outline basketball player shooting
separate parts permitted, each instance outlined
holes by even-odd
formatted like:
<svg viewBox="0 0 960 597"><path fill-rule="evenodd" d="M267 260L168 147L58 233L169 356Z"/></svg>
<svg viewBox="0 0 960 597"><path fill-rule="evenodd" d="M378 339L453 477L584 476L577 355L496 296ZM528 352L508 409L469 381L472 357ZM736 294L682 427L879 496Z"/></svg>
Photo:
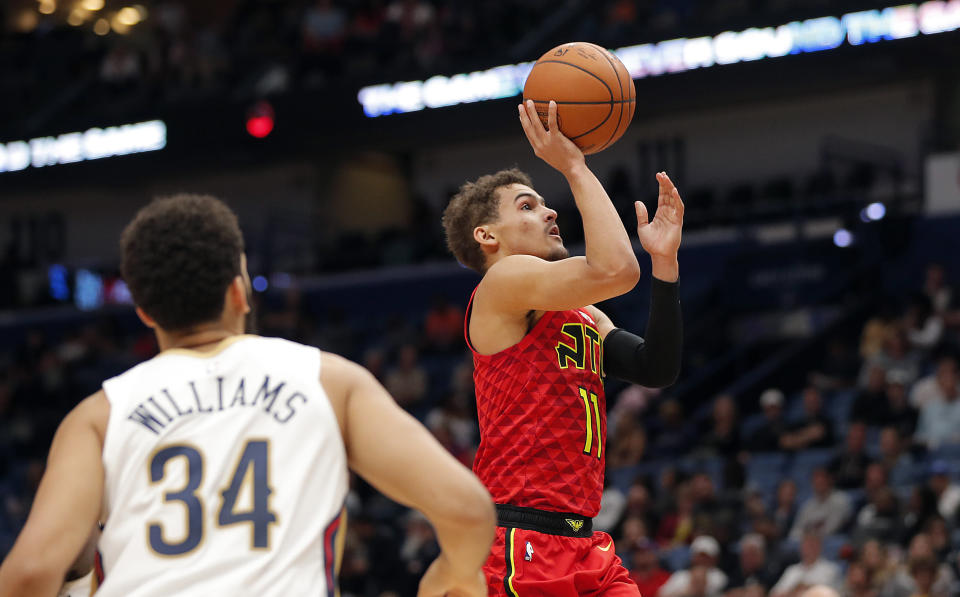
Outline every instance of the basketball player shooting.
<svg viewBox="0 0 960 597"><path fill-rule="evenodd" d="M348 466L393 499L422 511L435 527L442 550L421 581L419 594L424 597L487 595L481 570L494 534L494 510L487 490L418 423L400 409L368 371L340 357L288 341L245 334L251 293L241 233L234 213L213 197L182 195L157 201L141 210L122 234L122 271L144 323L156 332L160 354L103 384L103 389L80 403L63 421L54 438L46 468L26 525L0 569L0 596L55 596L99 519L104 525L97 544L103 574L97 597L336 595L336 572L344 538L343 508L348 488Z"/></svg>
<svg viewBox="0 0 960 597"><path fill-rule="evenodd" d="M583 153L557 128L557 104L549 102L547 129L542 125L532 101L518 106L520 122L535 154L566 177L582 219L586 246L585 256L569 257L556 224L556 214L532 187L530 179L520 170L505 170L465 184L447 207L443 219L449 246L459 261L484 275L468 304L464 333L474 356L476 392L481 438L474 469L497 503L498 527L494 546L484 568L490 595L572 597L580 595L637 596L639 591L620 562L608 533L592 532L591 519L599 512L605 462L605 402L602 379L605 374L652 388L674 383L680 367L682 325L678 294L678 258L684 207L676 188L665 173L658 173L659 197L655 218L649 222L644 204L636 202L639 241L652 260L652 298L645 339L618 328L593 303L627 293L637 284L641 272L628 236L605 190L585 163Z"/></svg>

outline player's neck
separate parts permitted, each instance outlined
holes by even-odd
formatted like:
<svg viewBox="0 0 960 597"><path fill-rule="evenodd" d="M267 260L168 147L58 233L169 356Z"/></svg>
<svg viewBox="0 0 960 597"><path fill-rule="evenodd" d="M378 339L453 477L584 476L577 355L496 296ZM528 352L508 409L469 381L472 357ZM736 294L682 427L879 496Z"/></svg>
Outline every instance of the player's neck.
<svg viewBox="0 0 960 597"><path fill-rule="evenodd" d="M243 333L242 329L225 326L220 322L212 324L199 326L180 332L171 332L157 329L157 339L160 352L172 349L185 349L201 351L212 349L226 339Z"/></svg>

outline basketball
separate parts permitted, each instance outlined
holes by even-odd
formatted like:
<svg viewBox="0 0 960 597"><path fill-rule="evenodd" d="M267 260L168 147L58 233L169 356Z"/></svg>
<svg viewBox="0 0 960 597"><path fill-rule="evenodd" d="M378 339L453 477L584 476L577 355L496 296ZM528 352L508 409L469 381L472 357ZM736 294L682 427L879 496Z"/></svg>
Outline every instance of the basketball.
<svg viewBox="0 0 960 597"><path fill-rule="evenodd" d="M525 82L523 93L524 100L533 100L541 120L546 127L549 101L554 100L557 104L558 123L560 130L586 154L596 153L612 145L624 134L633 118L636 98L634 83L624 64L609 51L595 44L583 42L571 42L553 48L538 59Z"/></svg>

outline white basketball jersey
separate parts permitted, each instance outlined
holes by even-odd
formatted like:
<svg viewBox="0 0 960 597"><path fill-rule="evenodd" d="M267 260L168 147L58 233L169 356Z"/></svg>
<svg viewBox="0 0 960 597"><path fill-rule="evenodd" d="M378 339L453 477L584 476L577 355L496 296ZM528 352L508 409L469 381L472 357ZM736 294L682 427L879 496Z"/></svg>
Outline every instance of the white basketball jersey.
<svg viewBox="0 0 960 597"><path fill-rule="evenodd" d="M211 354L185 350L167 351L102 384L111 407L103 450L106 519L99 545L104 575L97 597L256 596L333 595L343 506L347 491L348 475L344 445L333 409L319 379L322 357L317 349L278 339L243 336L228 339Z"/></svg>

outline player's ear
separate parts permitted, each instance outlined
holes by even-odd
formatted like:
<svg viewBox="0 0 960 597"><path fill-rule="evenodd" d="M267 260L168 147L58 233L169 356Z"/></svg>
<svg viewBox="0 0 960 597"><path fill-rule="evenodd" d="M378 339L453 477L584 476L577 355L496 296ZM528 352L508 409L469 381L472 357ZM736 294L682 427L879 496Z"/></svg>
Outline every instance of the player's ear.
<svg viewBox="0 0 960 597"><path fill-rule="evenodd" d="M483 225L475 228L473 232L474 240L480 244L482 248L489 249L495 251L498 249L499 242L493 232L488 225Z"/></svg>
<svg viewBox="0 0 960 597"><path fill-rule="evenodd" d="M225 303L230 304L234 311L245 315L250 312L251 308L249 298L250 294L248 288L248 284L243 276L237 274L232 281L227 290L227 294Z"/></svg>
<svg viewBox="0 0 960 597"><path fill-rule="evenodd" d="M136 313L139 318L148 328L155 329L158 327L155 321L148 315L138 306L134 309Z"/></svg>

